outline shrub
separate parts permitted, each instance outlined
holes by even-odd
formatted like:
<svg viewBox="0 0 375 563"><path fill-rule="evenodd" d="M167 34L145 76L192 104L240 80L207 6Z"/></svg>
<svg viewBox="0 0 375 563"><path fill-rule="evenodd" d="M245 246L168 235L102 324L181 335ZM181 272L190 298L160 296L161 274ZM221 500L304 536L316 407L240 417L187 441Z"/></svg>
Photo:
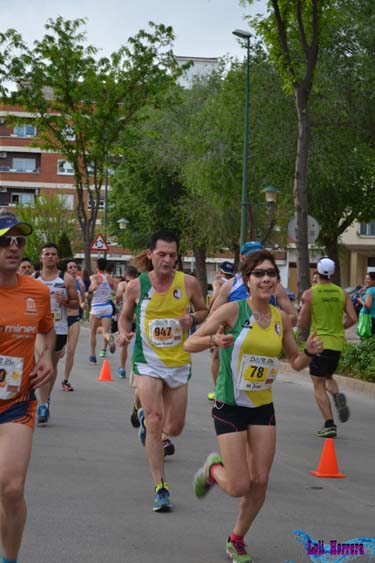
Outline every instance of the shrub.
<svg viewBox="0 0 375 563"><path fill-rule="evenodd" d="M341 356L339 365L337 369L337 373L345 375L349 375L368 381L375 382L375 337L373 336L360 342L359 344L350 344L346 343Z"/></svg>

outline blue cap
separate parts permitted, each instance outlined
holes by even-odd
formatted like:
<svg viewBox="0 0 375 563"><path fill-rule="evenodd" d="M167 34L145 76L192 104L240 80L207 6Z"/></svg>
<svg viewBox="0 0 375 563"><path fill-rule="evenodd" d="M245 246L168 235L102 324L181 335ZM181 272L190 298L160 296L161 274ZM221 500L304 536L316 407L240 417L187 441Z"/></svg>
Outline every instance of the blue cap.
<svg viewBox="0 0 375 563"><path fill-rule="evenodd" d="M240 251L240 255L243 255L248 256L255 252L259 251L263 249L263 245L260 242L256 241L249 241L251 242L246 242L241 246Z"/></svg>
<svg viewBox="0 0 375 563"><path fill-rule="evenodd" d="M225 274L234 275L234 264L228 261L224 261L219 265L219 269Z"/></svg>
<svg viewBox="0 0 375 563"><path fill-rule="evenodd" d="M10 230L15 227L18 227L21 231L23 235L29 235L32 233L33 229L31 225L25 222L20 222L15 215L9 212L0 213L0 236L4 235Z"/></svg>

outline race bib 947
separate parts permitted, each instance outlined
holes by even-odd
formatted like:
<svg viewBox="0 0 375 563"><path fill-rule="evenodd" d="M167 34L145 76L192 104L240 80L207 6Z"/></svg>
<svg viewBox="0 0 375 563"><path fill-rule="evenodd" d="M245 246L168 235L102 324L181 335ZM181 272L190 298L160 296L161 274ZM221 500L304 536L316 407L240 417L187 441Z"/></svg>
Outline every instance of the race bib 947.
<svg viewBox="0 0 375 563"><path fill-rule="evenodd" d="M155 319L149 322L149 336L152 343L155 347L168 347L173 346L181 342L182 336L182 331L181 327L179 323L176 319Z"/></svg>

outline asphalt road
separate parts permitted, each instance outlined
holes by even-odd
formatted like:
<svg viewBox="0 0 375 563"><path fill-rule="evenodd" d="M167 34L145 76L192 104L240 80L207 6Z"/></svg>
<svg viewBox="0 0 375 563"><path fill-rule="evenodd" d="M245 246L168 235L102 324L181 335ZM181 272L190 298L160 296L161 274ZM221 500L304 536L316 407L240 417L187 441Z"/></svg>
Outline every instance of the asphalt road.
<svg viewBox="0 0 375 563"><path fill-rule="evenodd" d="M153 489L144 451L137 438L137 431L130 426L129 416L132 406L132 393L127 380L118 380L116 356L110 358L112 382L97 382L100 366L88 365L88 330L83 326L72 379L76 392L66 393L59 389L60 376L52 397L52 417L48 427L35 429L33 453L27 483L28 518L18 563L166 563L217 563L225 561L225 543L235 521L238 499L227 498L217 487L203 500L197 500L192 493L192 477L209 451L217 449L207 396L210 386L208 353L195 354L186 425L183 435L175 440L176 455L167 459L167 473L174 509L170 514L156 514L152 512ZM318 559L308 555L294 532L299 530L315 540L344 542L352 538L375 536L374 438L375 418L374 398L347 390L352 416L345 425L340 425L335 447L339 470L347 475L345 479L319 479L309 473L318 466L324 441L314 436L321 423L309 379L288 372L277 379L274 390L278 429L278 445L266 502L246 539L249 551L257 563L358 561L355 559ZM363 555L357 560L364 563L372 559Z"/></svg>

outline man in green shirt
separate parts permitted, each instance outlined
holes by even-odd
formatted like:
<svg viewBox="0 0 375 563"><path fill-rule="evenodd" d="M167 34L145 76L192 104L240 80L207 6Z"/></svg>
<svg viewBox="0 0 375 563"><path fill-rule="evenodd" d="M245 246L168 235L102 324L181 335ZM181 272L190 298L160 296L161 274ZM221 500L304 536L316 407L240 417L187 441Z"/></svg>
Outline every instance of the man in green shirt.
<svg viewBox="0 0 375 563"><path fill-rule="evenodd" d="M327 257L323 257L316 263L320 281L302 294L302 305L298 322L299 327L306 328L310 325L310 332L316 331L323 342L325 348L321 354L314 356L310 364L310 373L313 382L316 401L325 421L324 426L315 434L320 437L336 437L337 430L333 417L331 405L328 393L332 395L341 422L346 422L349 417L349 411L344 394L339 392L338 385L333 376L339 362L345 339L345 330L354 324L357 319L353 305L347 293L331 281L335 268L335 262Z"/></svg>

